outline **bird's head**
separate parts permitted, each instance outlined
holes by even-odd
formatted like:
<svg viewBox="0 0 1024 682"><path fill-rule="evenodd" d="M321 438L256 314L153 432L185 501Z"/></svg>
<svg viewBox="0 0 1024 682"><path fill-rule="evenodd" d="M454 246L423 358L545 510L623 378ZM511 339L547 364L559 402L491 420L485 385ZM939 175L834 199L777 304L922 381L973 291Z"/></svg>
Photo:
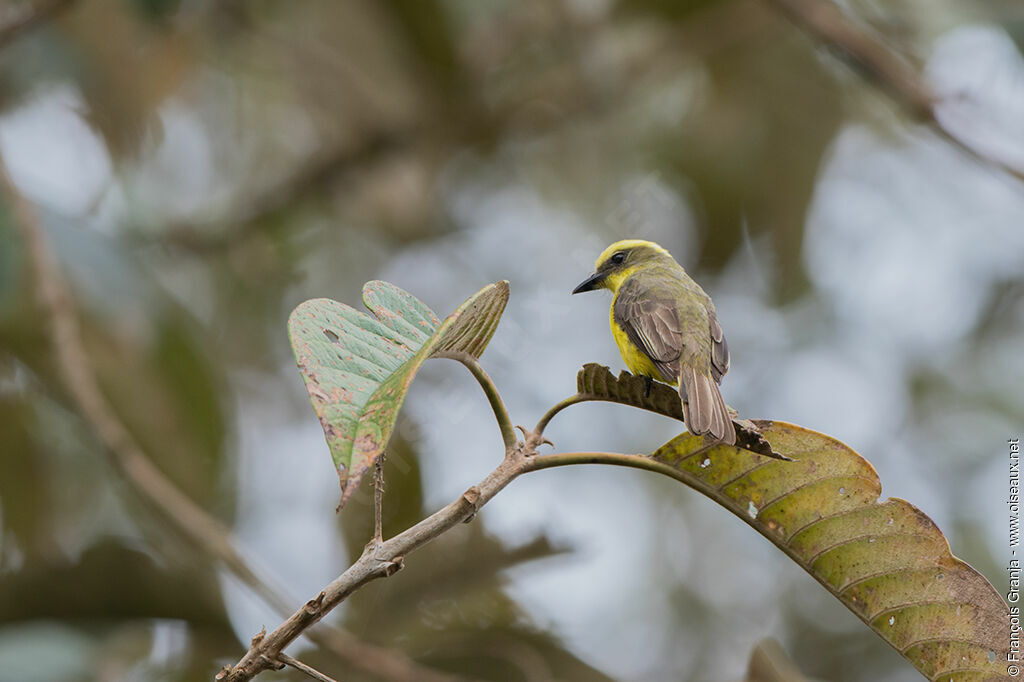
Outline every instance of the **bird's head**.
<svg viewBox="0 0 1024 682"><path fill-rule="evenodd" d="M616 292L623 281L645 267L667 262L675 262L671 255L663 248L654 242L635 239L629 239L616 242L606 248L596 261L594 273L575 288L573 294L604 288Z"/></svg>

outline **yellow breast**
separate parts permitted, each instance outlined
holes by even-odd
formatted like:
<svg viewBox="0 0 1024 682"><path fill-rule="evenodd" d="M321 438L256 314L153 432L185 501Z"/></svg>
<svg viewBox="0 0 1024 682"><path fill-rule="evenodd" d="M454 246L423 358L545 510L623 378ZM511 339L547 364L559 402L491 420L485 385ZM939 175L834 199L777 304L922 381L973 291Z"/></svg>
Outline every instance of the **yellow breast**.
<svg viewBox="0 0 1024 682"><path fill-rule="evenodd" d="M647 355L629 339L624 330L619 326L614 317L614 299L609 314L611 331L624 363L631 373L640 376L647 376L659 381L666 381L661 373ZM673 385L677 385L679 381L669 382Z"/></svg>

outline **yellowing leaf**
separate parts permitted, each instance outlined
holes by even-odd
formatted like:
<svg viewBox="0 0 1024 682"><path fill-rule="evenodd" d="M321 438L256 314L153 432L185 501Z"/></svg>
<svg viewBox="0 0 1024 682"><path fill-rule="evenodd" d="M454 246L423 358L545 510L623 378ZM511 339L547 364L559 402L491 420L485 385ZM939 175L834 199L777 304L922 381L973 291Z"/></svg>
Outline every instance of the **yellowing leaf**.
<svg viewBox="0 0 1024 682"><path fill-rule="evenodd" d="M661 471L691 486L733 512L786 553L932 681L973 681L1010 679L1006 666L1009 642L1009 608L983 575L951 554L947 540L927 515L906 501L892 498L880 502L881 484L872 465L846 445L826 435L781 422L757 421L753 423L776 451L795 459L791 462L769 459L739 448L720 445L706 446L703 439L683 433L656 451L651 458L668 468Z"/></svg>

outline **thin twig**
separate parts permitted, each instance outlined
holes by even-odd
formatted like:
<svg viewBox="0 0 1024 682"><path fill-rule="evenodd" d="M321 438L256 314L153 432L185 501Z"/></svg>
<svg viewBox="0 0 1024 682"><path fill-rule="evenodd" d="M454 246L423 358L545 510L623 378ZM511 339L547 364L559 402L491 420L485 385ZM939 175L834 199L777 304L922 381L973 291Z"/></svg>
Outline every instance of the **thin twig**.
<svg viewBox="0 0 1024 682"><path fill-rule="evenodd" d="M592 399L581 394L577 393L559 402L547 411L538 422L534 429L535 434L542 435L552 419L561 411L571 406Z"/></svg>
<svg viewBox="0 0 1024 682"><path fill-rule="evenodd" d="M375 461L374 482L374 533L372 542L375 544L381 543L383 539L383 498L384 488L383 465L385 456L385 452L381 452Z"/></svg>
<svg viewBox="0 0 1024 682"><path fill-rule="evenodd" d="M53 351L60 373L77 408L104 446L113 468L140 497L146 501L199 550L218 559L241 581L274 610L283 616L291 611L288 600L250 567L229 529L204 510L166 478L145 454L111 407L102 393L84 348L75 308L41 224L33 208L15 187L0 155L0 194L9 208L22 237L32 265L38 295L48 323ZM424 668L402 654L358 640L345 631L326 625L308 633L311 639L333 652L352 666L396 682L420 681L449 682L456 678Z"/></svg>
<svg viewBox="0 0 1024 682"><path fill-rule="evenodd" d="M690 486L695 487L691 477L671 466L645 455L595 451L593 452L579 452L557 453L534 457L530 459L523 473L533 472L556 467L585 464L597 464L619 466L644 470L662 474L680 481ZM709 449L706 447L701 450L697 450L693 455L698 456L704 450Z"/></svg>
<svg viewBox="0 0 1024 682"><path fill-rule="evenodd" d="M517 438L509 414L493 381L482 367L477 359L467 353L446 353L442 355L459 361L469 369L484 391L497 421L505 448L507 452L515 448L517 444Z"/></svg>
<svg viewBox="0 0 1024 682"><path fill-rule="evenodd" d="M830 47L847 63L866 79L875 84L916 118L930 127L942 138L974 159L1024 182L1024 171L986 154L967 143L940 122L936 109L938 97L915 67L908 63L880 40L869 33L845 15L843 11L830 0L765 0L783 13L796 25L818 42Z"/></svg>
<svg viewBox="0 0 1024 682"><path fill-rule="evenodd" d="M24 2L21 6L13 7L9 5L4 10L7 15L0 27L0 49L4 48L26 32L41 25L54 16L60 11L71 6L75 0L40 0L36 2Z"/></svg>
<svg viewBox="0 0 1024 682"><path fill-rule="evenodd" d="M320 682L337 682L334 679L326 675L286 654L282 653L278 655L277 660L300 671L309 677Z"/></svg>

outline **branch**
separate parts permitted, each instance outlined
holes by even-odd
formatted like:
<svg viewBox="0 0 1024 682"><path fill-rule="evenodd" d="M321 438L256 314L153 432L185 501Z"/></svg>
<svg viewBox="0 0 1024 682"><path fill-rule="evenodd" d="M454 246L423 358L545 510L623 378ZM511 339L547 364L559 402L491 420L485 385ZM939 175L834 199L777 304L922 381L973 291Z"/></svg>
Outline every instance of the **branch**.
<svg viewBox="0 0 1024 682"><path fill-rule="evenodd" d="M645 456L597 452L565 453L554 455L538 456L533 448L528 446L509 450L501 464L477 485L472 487L451 503L397 536L378 545L368 545L358 560L315 597L268 635L255 637L250 649L237 665L218 674L217 679L222 682L246 682L262 672L272 668L286 647L356 591L373 580L391 576L404 566L404 559L412 552L460 524L471 519L491 499L521 474L548 468L573 464L599 463L639 468L664 474L693 485L672 468Z"/></svg>
<svg viewBox="0 0 1024 682"><path fill-rule="evenodd" d="M38 295L50 330L50 338L58 369L77 408L105 448L114 469L138 495L161 513L168 522L199 550L218 559L243 583L282 616L291 610L286 599L250 567L229 530L170 482L145 454L111 407L102 393L84 348L74 305L37 215L12 182L0 156L0 192L23 239L34 273ZM450 682L455 678L425 669L401 654L357 640L346 631L325 627L310 633L311 638L353 666L396 682L423 680Z"/></svg>
<svg viewBox="0 0 1024 682"><path fill-rule="evenodd" d="M258 635L243 658L233 668L226 668L216 677L219 682L246 682L262 672L274 667L286 647L361 587L377 579L391 576L403 567L405 558L412 552L460 524L472 519L483 506L520 475L549 468L579 464L603 464L641 469L669 476L710 496L713 491L701 482L675 468L645 455L602 452L577 452L538 456L534 444L538 444L539 433L527 434L526 442L507 451L502 463L477 485L472 487L448 505L395 537L380 544L368 544L357 561L316 596L268 635Z"/></svg>
<svg viewBox="0 0 1024 682"><path fill-rule="evenodd" d="M913 117L926 124L942 138L981 163L994 167L1024 183L1024 170L1013 167L1003 161L989 156L964 141L940 122L936 110L937 97L920 73L881 41L868 33L848 17L830 0L765 0L787 16L792 22L818 42L830 47L845 61L867 80L875 84L909 112Z"/></svg>
<svg viewBox="0 0 1024 682"><path fill-rule="evenodd" d="M25 33L42 24L63 10L71 6L75 0L41 0L33 3L26 2L15 8L6 8L7 17L0 27L0 49L4 48Z"/></svg>
<svg viewBox="0 0 1024 682"><path fill-rule="evenodd" d="M738 458L704 454L719 445L688 436L672 440L652 456L599 452L579 452L538 456L528 441L507 454L502 464L480 483L443 509L378 547L367 547L360 559L308 604L269 635L255 638L249 651L235 668L222 671L219 681L244 682L279 663L281 650L365 583L396 573L409 553L466 520L519 475L550 468L582 464L602 464L640 469L671 477L722 505L774 544L920 670L931 675L930 660L957 667L957 671L980 671L986 679L1004 677L984 674L998 670L995 651L1005 660L1009 650L1002 649L1008 606L982 575L952 555L945 537L921 511L901 499L878 500L881 484L870 464L846 446L822 434L784 423L754 422L757 427L770 430L786 452L802 452L809 463L790 478L783 465L748 456ZM887 628L877 616L936 602L932 579L939 580L949 575L941 604L958 608L954 618L947 609L921 619L900 617L898 629L892 629L897 619L890 616ZM896 589L850 593L849 588L871 577L900 574ZM857 542L873 542L877 539L887 542L871 557L861 548L819 564L824 554ZM940 651L909 655L907 642L943 643ZM802 532L836 518L844 521L809 537ZM915 548L902 555L898 548L911 537L915 538ZM789 498L798 491L812 491L800 499ZM855 512L862 514L851 521L847 517ZM960 615L961 604L971 611ZM944 654L952 649L956 658Z"/></svg>
<svg viewBox="0 0 1024 682"><path fill-rule="evenodd" d="M405 557L420 547L474 516L478 510L519 475L529 470L530 462L535 458L525 450L516 448L508 451L502 463L477 485L470 488L450 504L398 535L376 546L368 545L358 560L316 596L268 635L255 639L251 648L235 666L218 674L217 680L229 682L246 682L258 674L273 667L273 663L284 649L353 593L373 580L391 576L403 567Z"/></svg>
<svg viewBox="0 0 1024 682"><path fill-rule="evenodd" d="M677 469L645 455L604 452L571 452L546 455L532 458L526 470L528 472L538 471L550 468L583 464L601 464L640 469L662 474L675 479L691 487L695 487L692 480ZM705 450L717 444L710 444ZM699 449L696 454L701 454Z"/></svg>
<svg viewBox="0 0 1024 682"><path fill-rule="evenodd" d="M408 146L413 131L380 131L365 136L354 146L344 146L333 151L320 154L277 185L244 202L245 208L239 210L235 216L222 221L218 220L207 224L184 222L171 225L154 239L158 243L183 249L199 254L218 253L249 237L265 225L265 221L284 212L298 200L312 193L326 188L348 173L362 169L379 158Z"/></svg>

